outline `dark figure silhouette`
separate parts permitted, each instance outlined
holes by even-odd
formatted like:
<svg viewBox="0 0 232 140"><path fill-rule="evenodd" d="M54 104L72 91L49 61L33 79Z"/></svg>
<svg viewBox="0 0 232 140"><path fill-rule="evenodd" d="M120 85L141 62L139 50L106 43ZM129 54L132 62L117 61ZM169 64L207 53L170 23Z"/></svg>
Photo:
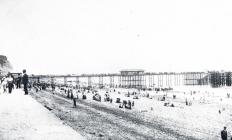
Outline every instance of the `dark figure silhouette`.
<svg viewBox="0 0 232 140"><path fill-rule="evenodd" d="M23 74L22 83L23 81L25 95L28 95L28 87L27 89L28 83L28 75L26 74L26 70L23 70Z"/></svg>
<svg viewBox="0 0 232 140"><path fill-rule="evenodd" d="M17 90L19 88L21 88L21 81L22 79L21 74L18 74L18 77L16 81L16 86Z"/></svg>
<svg viewBox="0 0 232 140"><path fill-rule="evenodd" d="M227 132L226 127L223 128L225 129L221 131L221 139L223 140L227 140Z"/></svg>

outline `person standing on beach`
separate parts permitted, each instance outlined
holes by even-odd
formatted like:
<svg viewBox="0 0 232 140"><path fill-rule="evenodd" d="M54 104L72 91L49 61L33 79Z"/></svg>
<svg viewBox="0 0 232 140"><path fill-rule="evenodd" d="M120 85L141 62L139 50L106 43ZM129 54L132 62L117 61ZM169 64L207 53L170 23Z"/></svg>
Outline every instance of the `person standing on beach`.
<svg viewBox="0 0 232 140"><path fill-rule="evenodd" d="M227 132L226 127L223 128L225 129L221 131L221 139L223 140L227 140Z"/></svg>
<svg viewBox="0 0 232 140"><path fill-rule="evenodd" d="M16 83L17 87L16 85L17 90L19 88L21 88L21 81L22 77L21 79L21 74L18 74L18 78L16 79Z"/></svg>
<svg viewBox="0 0 232 140"><path fill-rule="evenodd" d="M77 90L75 88L73 91L73 106L75 109L76 105L76 101L78 98Z"/></svg>
<svg viewBox="0 0 232 140"><path fill-rule="evenodd" d="M6 77L3 77L1 81L1 82L3 89L3 93L7 92L6 91L7 85Z"/></svg>
<svg viewBox="0 0 232 140"><path fill-rule="evenodd" d="M23 76L22 81L24 86L24 90L25 94L23 95L28 95L28 88L27 90L28 82L28 74L27 76L26 71L24 68L23 72Z"/></svg>
<svg viewBox="0 0 232 140"><path fill-rule="evenodd" d="M14 80L12 74L9 73L6 81L7 81L8 93L10 94L11 93L14 86L13 82Z"/></svg>

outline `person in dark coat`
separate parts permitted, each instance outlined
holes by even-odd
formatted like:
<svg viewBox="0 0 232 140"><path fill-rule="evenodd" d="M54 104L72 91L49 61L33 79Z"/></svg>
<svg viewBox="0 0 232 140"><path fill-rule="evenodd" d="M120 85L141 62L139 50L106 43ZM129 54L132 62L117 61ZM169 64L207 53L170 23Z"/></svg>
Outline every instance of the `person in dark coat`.
<svg viewBox="0 0 232 140"><path fill-rule="evenodd" d="M16 86L17 90L19 88L21 88L21 81L22 79L21 74L18 74L18 77L16 81L17 87Z"/></svg>
<svg viewBox="0 0 232 140"><path fill-rule="evenodd" d="M226 127L223 128L225 129L221 131L221 139L223 140L227 140L227 132Z"/></svg>
<svg viewBox="0 0 232 140"><path fill-rule="evenodd" d="M23 81L25 95L28 95L28 88L27 90L28 86L27 88L28 84L28 75L26 74L26 70L23 70L23 74L22 83Z"/></svg>

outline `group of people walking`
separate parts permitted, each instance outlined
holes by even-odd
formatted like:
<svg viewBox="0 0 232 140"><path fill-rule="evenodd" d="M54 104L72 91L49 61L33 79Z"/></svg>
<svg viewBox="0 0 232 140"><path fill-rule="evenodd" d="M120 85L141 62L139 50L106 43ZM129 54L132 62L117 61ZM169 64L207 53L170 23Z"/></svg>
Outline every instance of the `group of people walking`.
<svg viewBox="0 0 232 140"><path fill-rule="evenodd" d="M0 88L4 89L3 90L3 93L7 93L11 94L13 89L16 87L17 89L21 88L21 84L25 85L24 86L24 91L26 96L28 93L28 88L27 90L28 84L28 75L26 74L26 70L23 70L23 76L21 76L20 72L17 77L15 77L10 73L9 73L4 77L2 78L0 82L1 84Z"/></svg>
<svg viewBox="0 0 232 140"><path fill-rule="evenodd" d="M14 84L15 80L13 76L12 77L12 73L11 75L9 72L7 76L2 78L1 81L1 86L2 84L1 88L3 88L3 92L6 93L4 92L12 93L12 89L14 88ZM7 90L8 88L8 92Z"/></svg>

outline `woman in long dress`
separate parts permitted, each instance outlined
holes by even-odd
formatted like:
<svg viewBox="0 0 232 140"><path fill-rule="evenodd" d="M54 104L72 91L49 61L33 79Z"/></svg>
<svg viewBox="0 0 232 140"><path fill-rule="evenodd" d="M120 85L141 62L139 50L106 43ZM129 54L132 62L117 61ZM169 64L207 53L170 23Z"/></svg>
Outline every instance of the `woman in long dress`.
<svg viewBox="0 0 232 140"><path fill-rule="evenodd" d="M7 82L6 77L3 77L1 81L1 84L3 91L4 94L6 91L7 86Z"/></svg>

